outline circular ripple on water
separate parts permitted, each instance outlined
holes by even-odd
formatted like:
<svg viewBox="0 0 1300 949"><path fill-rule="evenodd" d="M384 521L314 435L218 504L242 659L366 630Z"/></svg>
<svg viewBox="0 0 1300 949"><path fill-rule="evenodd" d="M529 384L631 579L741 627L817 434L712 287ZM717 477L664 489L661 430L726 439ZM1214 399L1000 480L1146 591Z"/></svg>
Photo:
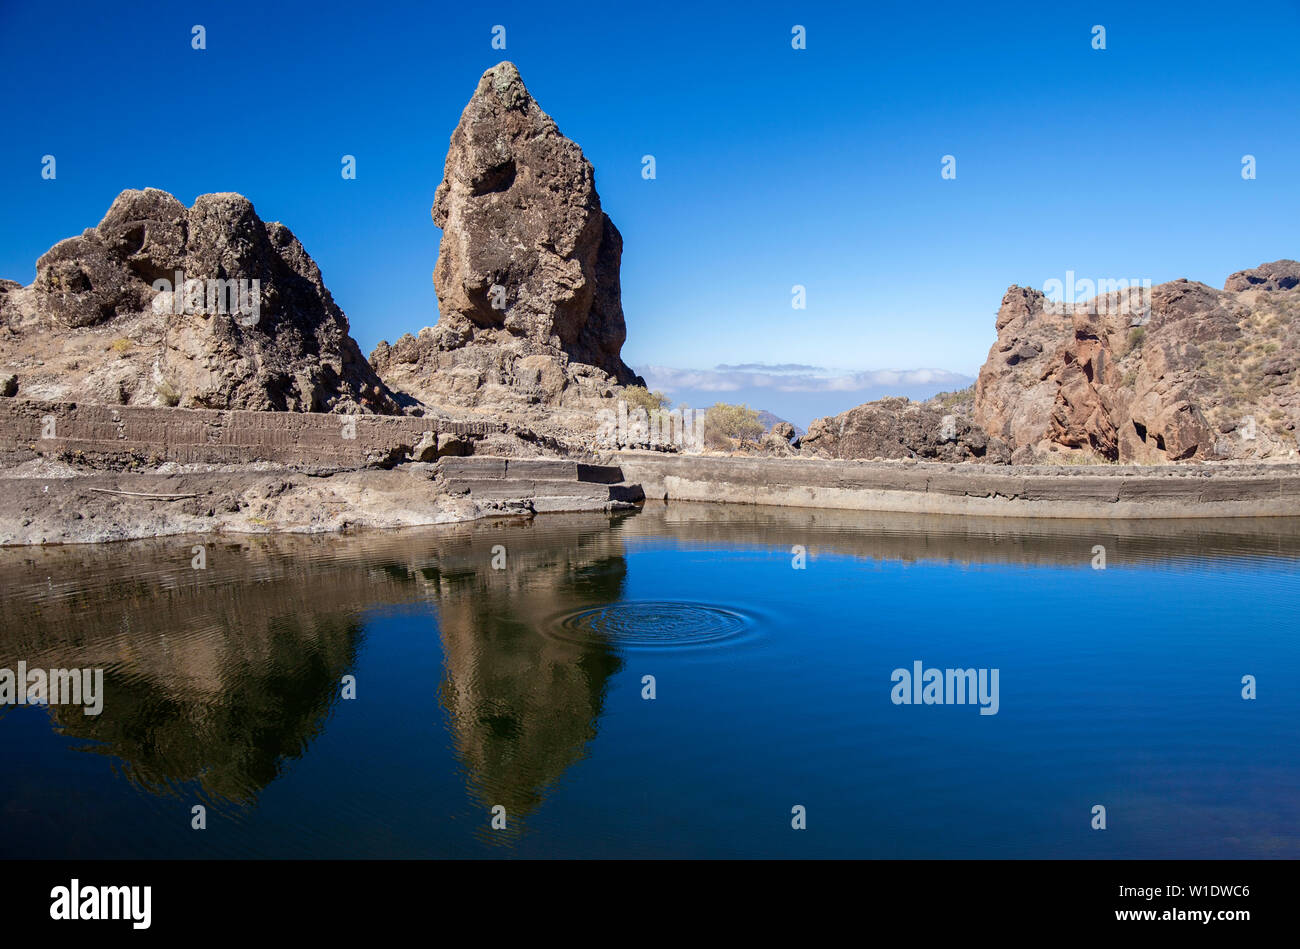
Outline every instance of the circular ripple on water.
<svg viewBox="0 0 1300 949"><path fill-rule="evenodd" d="M628 647L680 647L714 643L741 635L752 625L746 616L735 611L709 605L674 601L629 601L586 609L565 615L550 625L550 632L559 639L585 644L605 644Z"/></svg>

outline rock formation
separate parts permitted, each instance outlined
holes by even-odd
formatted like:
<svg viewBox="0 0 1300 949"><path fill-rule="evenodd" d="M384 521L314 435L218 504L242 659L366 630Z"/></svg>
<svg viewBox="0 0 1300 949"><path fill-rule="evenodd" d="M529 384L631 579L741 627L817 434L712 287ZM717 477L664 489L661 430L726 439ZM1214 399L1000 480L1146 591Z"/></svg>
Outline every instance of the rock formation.
<svg viewBox="0 0 1300 949"><path fill-rule="evenodd" d="M0 284L0 374L14 373L19 397L118 404L299 411L397 412L397 404L351 338L347 319L324 286L319 269L289 229L278 223L263 223L246 197L231 193L201 195L190 209L164 190L123 190L98 226L57 244L37 261L37 279L27 288L7 280Z"/></svg>
<svg viewBox="0 0 1300 949"><path fill-rule="evenodd" d="M949 462L976 461L1001 464L1010 460L1010 449L1000 438L991 438L956 406L945 406L940 397L926 402L915 403L906 398L887 398L864 404L833 417L815 419L799 443L802 451L819 456L840 459L916 459Z"/></svg>
<svg viewBox="0 0 1300 949"><path fill-rule="evenodd" d="M797 450L792 443L796 433L793 425L787 421L779 420L759 439L757 447L762 453L780 456L790 456L796 454Z"/></svg>
<svg viewBox="0 0 1300 949"><path fill-rule="evenodd" d="M973 420L1014 447L1016 461L1063 459L1152 463L1171 461L1291 457L1296 447L1295 427L1300 418L1300 384L1295 353L1300 342L1300 263L1281 261L1231 275L1222 291L1185 279L1150 287L1149 302L1122 290L1071 307L1049 306L1040 291L1012 286L1004 297L996 322L998 337L977 380Z"/></svg>
<svg viewBox="0 0 1300 949"><path fill-rule="evenodd" d="M774 430L785 437L787 441L804 434L805 430L766 410L759 409L757 413L759 423L770 432Z"/></svg>
<svg viewBox="0 0 1300 949"><path fill-rule="evenodd" d="M1254 289L1273 290L1289 290L1300 286L1300 262L1285 259L1262 265L1257 268L1232 274L1225 283L1225 290L1232 292Z"/></svg>
<svg viewBox="0 0 1300 949"><path fill-rule="evenodd" d="M436 192L431 215L443 232L434 278L439 307L438 325L376 347L370 360L387 382L429 404L475 407L502 413L527 412L529 406L580 408L613 396L618 385L644 384L620 358L626 332L620 293L621 236L601 207L592 167L577 144L567 139L527 91L513 63L503 62L484 73L451 138L443 179Z"/></svg>
<svg viewBox="0 0 1300 949"><path fill-rule="evenodd" d="M837 458L916 458L948 461L1096 463L1115 462L1146 464L1187 461L1296 458L1300 401L1300 262L1282 260L1230 275L1222 291L1183 278L1140 291L1118 290L1072 306L1051 305L1038 290L1012 285L1003 298L996 320L997 337L975 384L973 401L937 398L923 404L886 398L813 423L799 444L808 453Z"/></svg>

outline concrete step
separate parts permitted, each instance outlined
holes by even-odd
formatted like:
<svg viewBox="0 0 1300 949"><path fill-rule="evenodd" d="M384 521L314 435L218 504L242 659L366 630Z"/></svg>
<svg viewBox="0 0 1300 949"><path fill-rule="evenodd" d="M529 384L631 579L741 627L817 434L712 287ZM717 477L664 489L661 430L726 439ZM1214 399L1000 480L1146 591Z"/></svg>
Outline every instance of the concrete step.
<svg viewBox="0 0 1300 949"><path fill-rule="evenodd" d="M623 502L611 502L598 499L570 497L537 497L530 500L532 510L534 514L553 513L601 512L624 507Z"/></svg>
<svg viewBox="0 0 1300 949"><path fill-rule="evenodd" d="M516 478L469 478L457 477L447 479L447 489L454 493L468 492L472 498L497 500L559 498L586 499L605 503L613 501L634 503L644 499L644 494L639 485L595 483L551 479L539 480Z"/></svg>
<svg viewBox="0 0 1300 949"><path fill-rule="evenodd" d="M569 480L597 484L616 484L624 481L621 469L616 466L595 465L573 462L557 459L509 459L507 466L507 477L532 478L539 480Z"/></svg>
<svg viewBox="0 0 1300 949"><path fill-rule="evenodd" d="M618 466L592 465L567 460L541 458L521 459L486 456L449 457L438 460L439 471L448 479L467 479L480 480L493 479L560 480L596 484L616 484L623 481L622 471Z"/></svg>
<svg viewBox="0 0 1300 949"><path fill-rule="evenodd" d="M445 479L504 479L506 475L506 458L470 456L471 457L445 457L437 460L437 469Z"/></svg>

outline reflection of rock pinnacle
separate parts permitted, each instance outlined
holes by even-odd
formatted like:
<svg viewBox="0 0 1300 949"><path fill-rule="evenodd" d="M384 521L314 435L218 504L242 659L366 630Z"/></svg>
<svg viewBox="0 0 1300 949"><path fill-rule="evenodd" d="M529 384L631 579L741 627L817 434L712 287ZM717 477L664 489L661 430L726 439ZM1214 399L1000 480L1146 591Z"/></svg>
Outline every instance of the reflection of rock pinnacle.
<svg viewBox="0 0 1300 949"><path fill-rule="evenodd" d="M456 575L456 582L441 585L437 606L447 674L440 693L471 794L485 807L504 805L511 818L504 833L508 838L521 829L520 820L540 806L546 789L585 753L586 745L595 737L607 680L622 664L608 645L567 643L541 635L537 630L550 617L580 604L608 602L621 596L626 569L620 537L608 531L608 520L599 516L592 532L570 539L558 534L512 541L507 571L490 569L491 534L439 562L444 576Z"/></svg>

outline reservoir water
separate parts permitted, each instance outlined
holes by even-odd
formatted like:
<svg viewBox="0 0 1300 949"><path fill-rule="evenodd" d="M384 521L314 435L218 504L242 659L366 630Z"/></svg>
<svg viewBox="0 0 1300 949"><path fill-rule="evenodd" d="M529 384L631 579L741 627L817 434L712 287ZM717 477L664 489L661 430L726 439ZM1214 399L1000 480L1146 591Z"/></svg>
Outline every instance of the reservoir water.
<svg viewBox="0 0 1300 949"><path fill-rule="evenodd" d="M102 712L69 705L0 704L0 857L952 857L1300 857L1300 519L1151 522L1026 521L653 503L630 516L566 515L347 536L184 537L105 545L0 550L0 669L103 669ZM996 672L996 706L899 683L898 670Z"/></svg>

